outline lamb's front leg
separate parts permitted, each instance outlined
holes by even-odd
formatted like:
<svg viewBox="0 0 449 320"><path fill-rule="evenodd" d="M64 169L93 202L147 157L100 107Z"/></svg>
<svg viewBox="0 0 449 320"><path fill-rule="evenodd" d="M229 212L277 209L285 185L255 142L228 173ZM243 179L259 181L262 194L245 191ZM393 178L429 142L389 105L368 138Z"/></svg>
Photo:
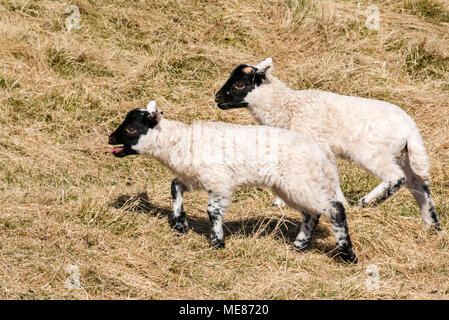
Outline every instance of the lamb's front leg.
<svg viewBox="0 0 449 320"><path fill-rule="evenodd" d="M211 237L210 241L213 248L219 248L224 247L225 243L224 239L223 224L223 216L226 209L229 204L230 200L230 196L212 192L209 192L209 201L207 209L211 225Z"/></svg>
<svg viewBox="0 0 449 320"><path fill-rule="evenodd" d="M304 251L310 246L312 239L313 234L319 221L320 214L313 214L303 211L302 212L302 217L303 217L301 226L300 231L293 245L298 251Z"/></svg>
<svg viewBox="0 0 449 320"><path fill-rule="evenodd" d="M172 181L171 188L171 192L173 204L173 210L171 218L174 225L173 228L182 233L186 233L189 229L187 220L186 215L184 211L183 204L183 193L186 188L177 177Z"/></svg>

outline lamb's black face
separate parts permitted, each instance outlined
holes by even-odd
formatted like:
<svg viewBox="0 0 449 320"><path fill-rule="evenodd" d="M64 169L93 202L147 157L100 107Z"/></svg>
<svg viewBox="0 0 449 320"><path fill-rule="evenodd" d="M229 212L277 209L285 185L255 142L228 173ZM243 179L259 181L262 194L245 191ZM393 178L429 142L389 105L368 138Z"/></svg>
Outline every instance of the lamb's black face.
<svg viewBox="0 0 449 320"><path fill-rule="evenodd" d="M109 137L108 143L111 145L124 145L121 147L117 147L112 150L112 153L117 157L124 157L133 154L137 154L139 153L131 148L137 144L140 137L148 132L148 130L154 128L159 122L156 112L151 112L141 109L134 109L128 113L124 121Z"/></svg>
<svg viewBox="0 0 449 320"><path fill-rule="evenodd" d="M216 94L215 101L220 109L224 110L232 108L243 108L249 106L244 100L248 93L253 90L256 86L260 85L265 78L265 75L257 73L257 69L255 67L244 64L242 64L235 68L227 81L223 86Z"/></svg>

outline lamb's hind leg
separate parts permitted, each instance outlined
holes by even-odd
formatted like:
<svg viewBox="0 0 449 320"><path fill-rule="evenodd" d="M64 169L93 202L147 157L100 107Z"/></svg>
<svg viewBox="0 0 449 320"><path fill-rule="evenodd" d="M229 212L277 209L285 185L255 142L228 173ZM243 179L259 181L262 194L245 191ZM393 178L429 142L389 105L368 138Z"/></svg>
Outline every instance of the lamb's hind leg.
<svg viewBox="0 0 449 320"><path fill-rule="evenodd" d="M229 204L230 200L230 196L212 192L209 192L209 201L207 209L211 225L211 237L210 241L213 248L219 248L224 247L225 243L224 239L223 224L223 216L226 209Z"/></svg>
<svg viewBox="0 0 449 320"><path fill-rule="evenodd" d="M376 161L368 162L368 166L365 167L382 179L381 183L361 199L358 204L360 206L369 205L376 206L385 201L399 190L406 182L406 178L405 174L399 165L395 163L393 159L388 163L377 163Z"/></svg>
<svg viewBox="0 0 449 320"><path fill-rule="evenodd" d="M303 217L301 226L300 231L296 239L293 244L294 248L300 251L304 251L310 246L313 234L319 221L320 214L314 214L302 211L302 217Z"/></svg>
<svg viewBox="0 0 449 320"><path fill-rule="evenodd" d="M278 196L276 196L276 197L272 204L273 207L277 207L281 208L286 207L286 205L284 201Z"/></svg>
<svg viewBox="0 0 449 320"><path fill-rule="evenodd" d="M180 181L177 177L172 181L171 188L171 192L173 204L173 210L171 218L174 225L173 228L178 231L183 233L187 232L189 228L183 206L183 193L186 189L184 185Z"/></svg>
<svg viewBox="0 0 449 320"><path fill-rule="evenodd" d="M412 171L409 164L408 157L405 157L404 162L402 166L407 177L407 187L410 191L419 205L423 220L426 225L430 227L434 227L437 231L441 231L441 227L432 197L429 188L429 184L423 180Z"/></svg>
<svg viewBox="0 0 449 320"><path fill-rule="evenodd" d="M341 202L336 201L332 201L328 207L325 211L326 216L328 217L331 223L336 240L337 250L337 255L345 261L352 263L357 263L358 259L352 249L352 243L350 239L346 218L345 208Z"/></svg>

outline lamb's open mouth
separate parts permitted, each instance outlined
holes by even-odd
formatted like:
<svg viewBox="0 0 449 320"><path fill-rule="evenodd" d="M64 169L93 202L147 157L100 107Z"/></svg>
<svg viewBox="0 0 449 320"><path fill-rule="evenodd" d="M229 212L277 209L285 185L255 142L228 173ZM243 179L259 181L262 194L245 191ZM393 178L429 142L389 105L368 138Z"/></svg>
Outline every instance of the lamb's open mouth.
<svg viewBox="0 0 449 320"><path fill-rule="evenodd" d="M119 157L123 157L128 155L129 154L126 150L125 146L120 146L122 147L116 147L111 150L111 154L112 152L114 156Z"/></svg>
<svg viewBox="0 0 449 320"><path fill-rule="evenodd" d="M111 151L112 154L117 157L124 157L129 155L138 154L136 151L126 146L120 146L113 148Z"/></svg>
<svg viewBox="0 0 449 320"><path fill-rule="evenodd" d="M110 151L114 154L119 152L123 150L125 148L123 147L117 147L113 149Z"/></svg>

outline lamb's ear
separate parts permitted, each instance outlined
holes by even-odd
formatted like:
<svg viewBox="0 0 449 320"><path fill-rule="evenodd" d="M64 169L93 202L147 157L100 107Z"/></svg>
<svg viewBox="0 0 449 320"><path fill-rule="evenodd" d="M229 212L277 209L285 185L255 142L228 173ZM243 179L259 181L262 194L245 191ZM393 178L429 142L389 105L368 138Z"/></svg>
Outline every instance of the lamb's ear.
<svg viewBox="0 0 449 320"><path fill-rule="evenodd" d="M154 127L161 121L163 113L162 111L156 109L156 101L153 100L148 103L147 106L146 110L148 111L147 123L150 128L152 128Z"/></svg>
<svg viewBox="0 0 449 320"><path fill-rule="evenodd" d="M246 66L246 67L242 69L242 72L249 75L253 73L256 70L254 66L250 65Z"/></svg>
<svg viewBox="0 0 449 320"><path fill-rule="evenodd" d="M274 67L273 63L272 58L267 58L264 60L256 66L257 70L257 72L255 73L266 76L270 75Z"/></svg>
<svg viewBox="0 0 449 320"><path fill-rule="evenodd" d="M146 120L146 125L151 129L158 125L162 118L162 111L158 111L160 110L153 112L149 112L149 113Z"/></svg>
<svg viewBox="0 0 449 320"><path fill-rule="evenodd" d="M153 100L149 102L146 107L147 111L151 113L152 112L156 112L156 102L157 101Z"/></svg>

